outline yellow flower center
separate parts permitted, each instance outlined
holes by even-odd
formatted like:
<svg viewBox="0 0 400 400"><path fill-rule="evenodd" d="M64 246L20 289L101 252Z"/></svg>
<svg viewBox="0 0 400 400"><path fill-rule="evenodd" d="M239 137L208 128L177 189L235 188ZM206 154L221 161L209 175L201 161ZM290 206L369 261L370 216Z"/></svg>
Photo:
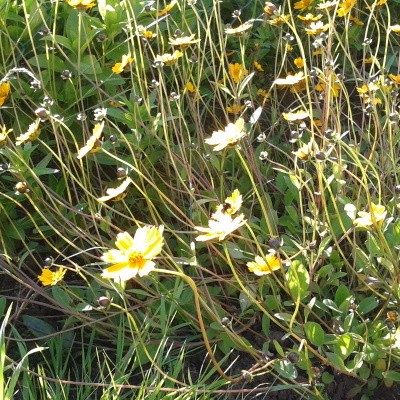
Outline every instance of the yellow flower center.
<svg viewBox="0 0 400 400"><path fill-rule="evenodd" d="M143 259L143 255L139 252L135 251L129 254L129 263L132 264L138 264L142 263Z"/></svg>

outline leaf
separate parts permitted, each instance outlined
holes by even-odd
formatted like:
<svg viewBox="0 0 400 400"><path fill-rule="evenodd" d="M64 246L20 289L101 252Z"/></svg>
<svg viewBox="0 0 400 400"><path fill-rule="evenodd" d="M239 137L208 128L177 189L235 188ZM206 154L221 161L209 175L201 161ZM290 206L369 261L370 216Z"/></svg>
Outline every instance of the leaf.
<svg viewBox="0 0 400 400"><path fill-rule="evenodd" d="M392 381L399 382L400 382L400 372L392 371L385 371L387 372L383 372L383 374L382 374L384 378Z"/></svg>
<svg viewBox="0 0 400 400"><path fill-rule="evenodd" d="M59 57L54 55L39 54L34 57L30 58L27 62L32 66L44 69L49 69L56 72L61 72L66 69L66 65L64 61L60 58Z"/></svg>
<svg viewBox="0 0 400 400"><path fill-rule="evenodd" d="M38 318L31 316L27 315L23 315L22 318L25 325L32 333L34 336L39 337L49 335L55 333L55 330L51 325L44 321Z"/></svg>
<svg viewBox="0 0 400 400"><path fill-rule="evenodd" d="M254 111L250 118L249 123L253 125L257 122L261 115L262 111L262 107L260 106Z"/></svg>
<svg viewBox="0 0 400 400"><path fill-rule="evenodd" d="M358 312L361 314L366 314L370 312L376 308L379 304L378 300L374 297L368 297L361 300L361 301L358 306Z"/></svg>
<svg viewBox="0 0 400 400"><path fill-rule="evenodd" d="M334 353L327 352L326 355L328 359L334 366L334 367L340 371L347 371L347 369L342 358L338 355Z"/></svg>
<svg viewBox="0 0 400 400"><path fill-rule="evenodd" d="M293 380L297 378L297 370L294 364L290 362L287 360L282 360L275 364L275 370L284 378Z"/></svg>
<svg viewBox="0 0 400 400"><path fill-rule="evenodd" d="M68 308L71 303L71 299L67 292L62 288L58 286L53 286L51 290L54 298L59 304L66 308Z"/></svg>
<svg viewBox="0 0 400 400"><path fill-rule="evenodd" d="M304 330L308 339L312 344L316 346L320 346L324 344L325 338L325 334L323 330L319 324L314 322L306 322L304 325Z"/></svg>
<svg viewBox="0 0 400 400"><path fill-rule="evenodd" d="M355 346L355 344L354 340L350 334L346 333L339 337L335 346L335 353L339 355L340 355L343 360L347 358L352 352Z"/></svg>
<svg viewBox="0 0 400 400"><path fill-rule="evenodd" d="M302 263L296 260L290 266L286 275L286 279L287 279L290 292L295 299L299 299L301 300L305 298L308 293L308 289L310 281L309 273Z"/></svg>

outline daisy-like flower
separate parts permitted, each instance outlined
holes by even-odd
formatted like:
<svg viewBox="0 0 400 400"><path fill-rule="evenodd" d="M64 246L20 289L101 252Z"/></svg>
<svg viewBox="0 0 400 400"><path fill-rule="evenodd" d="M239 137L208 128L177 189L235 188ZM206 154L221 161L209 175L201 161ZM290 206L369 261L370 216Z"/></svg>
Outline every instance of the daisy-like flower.
<svg viewBox="0 0 400 400"><path fill-rule="evenodd" d="M160 63L160 64L169 66L175 64L179 58L183 56L183 54L181 51L177 50L173 53L166 53L162 55L157 55L155 59L154 58L154 63L156 64Z"/></svg>
<svg viewBox="0 0 400 400"><path fill-rule="evenodd" d="M77 159L81 159L86 155L89 153L92 153L97 151L100 150L101 146L100 138L102 134L103 128L104 130L105 121L100 122L102 123L95 124L92 134L88 140L86 144L86 145L79 149L77 157Z"/></svg>
<svg viewBox="0 0 400 400"><path fill-rule="evenodd" d="M234 218L230 214L226 214L220 213L217 219L210 219L208 223L208 228L196 226L195 229L202 233L203 233L195 238L196 241L207 241L215 239L218 239L218 241L222 241L230 234L246 223L246 221L244 218L244 214L241 214Z"/></svg>
<svg viewBox="0 0 400 400"><path fill-rule="evenodd" d="M400 33L400 24L395 24L397 25L393 25L389 27L390 31L391 32Z"/></svg>
<svg viewBox="0 0 400 400"><path fill-rule="evenodd" d="M341 89L341 85L339 80L335 74L334 72L330 71L330 72L328 77L322 76L319 77L319 81L318 85L315 86L315 90L328 93L333 97L338 97Z"/></svg>
<svg viewBox="0 0 400 400"><path fill-rule="evenodd" d="M381 228L386 217L387 212L385 207L383 205L371 203L371 211L369 212L362 211L358 212L359 218L354 219L353 223L356 227L360 227L368 229L372 229L375 225L379 228Z"/></svg>
<svg viewBox="0 0 400 400"><path fill-rule="evenodd" d="M94 1L90 0L67 0L67 4L74 8L79 10L83 10L83 11L91 8L97 5L96 4Z"/></svg>
<svg viewBox="0 0 400 400"><path fill-rule="evenodd" d="M252 272L256 275L259 276L271 274L274 271L281 269L281 261L276 255L272 254L268 254L268 255L264 257L256 256L254 261L246 264L250 272Z"/></svg>
<svg viewBox="0 0 400 400"><path fill-rule="evenodd" d="M231 147L236 145L247 133L245 129L244 124L245 123L243 118L239 118L235 123L229 123L225 129L223 130L214 131L211 137L205 140L205 143L214 146L213 151L219 151L227 147Z"/></svg>
<svg viewBox="0 0 400 400"><path fill-rule="evenodd" d="M60 267L54 272L47 268L43 268L42 271L41 275L38 276L38 278L41 282L43 286L54 286L64 278L66 271L65 267Z"/></svg>
<svg viewBox="0 0 400 400"><path fill-rule="evenodd" d="M357 92L361 94L361 95L366 94L370 92L374 92L378 90L379 89L379 85L375 83L371 82L367 84L369 85L365 85L365 83L362 87L356 88Z"/></svg>
<svg viewBox="0 0 400 400"><path fill-rule="evenodd" d="M364 24L363 22L356 17L352 16L350 16L349 19L350 21L359 26L363 26Z"/></svg>
<svg viewBox="0 0 400 400"><path fill-rule="evenodd" d="M321 14L319 14L315 16L311 13L308 13L304 16L298 15L297 18L298 18L306 23L309 23L314 22L319 20L324 16Z"/></svg>
<svg viewBox="0 0 400 400"><path fill-rule="evenodd" d="M315 0L299 0L301 1L297 1L294 5L294 8L303 11L311 8L310 4Z"/></svg>
<svg viewBox="0 0 400 400"><path fill-rule="evenodd" d="M134 62L134 58L132 58L130 53L127 54L122 56L122 58L121 62L116 63L112 68L112 71L116 74L120 74L127 71L130 68L130 64Z"/></svg>
<svg viewBox="0 0 400 400"><path fill-rule="evenodd" d="M305 28L305 33L311 35L316 35L326 31L330 28L330 24L325 24L321 21L316 21L318 22L311 22L308 28Z"/></svg>
<svg viewBox="0 0 400 400"><path fill-rule="evenodd" d="M243 201L242 195L238 189L235 189L231 195L232 196L230 196L226 198L224 203L217 206L216 210L212 215L212 219L217 220L218 220L221 214L230 215L232 216L233 214L237 213L242 205Z"/></svg>
<svg viewBox="0 0 400 400"><path fill-rule="evenodd" d="M149 30L145 27L141 25L139 25L136 32L137 35L144 38L148 40L157 37L157 34Z"/></svg>
<svg viewBox="0 0 400 400"><path fill-rule="evenodd" d="M4 82L0 84L0 107L2 106L7 99L9 95L11 89L10 88L10 83L8 82Z"/></svg>
<svg viewBox="0 0 400 400"><path fill-rule="evenodd" d="M289 75L285 78L279 78L274 81L275 84L278 85L294 85L300 82L305 79L304 74L305 73L301 72L301 71L293 75Z"/></svg>
<svg viewBox="0 0 400 400"><path fill-rule="evenodd" d="M305 144L296 151L292 152L297 158L303 161L305 161L309 159L311 157L313 144L312 144L311 140L309 143Z"/></svg>
<svg viewBox="0 0 400 400"><path fill-rule="evenodd" d="M197 93L198 91L197 87L191 82L187 82L185 86L183 91L187 91L191 93Z"/></svg>
<svg viewBox="0 0 400 400"><path fill-rule="evenodd" d="M245 107L246 106L242 105L236 103L231 106L226 107L227 112L230 114L240 114L241 112Z"/></svg>
<svg viewBox="0 0 400 400"><path fill-rule="evenodd" d="M261 72L264 71L264 70L261 64L256 61L255 62L254 60L253 65L256 70Z"/></svg>
<svg viewBox="0 0 400 400"><path fill-rule="evenodd" d="M200 39L193 39L195 38L195 34L193 34L189 36L183 36L169 39L169 44L173 45L174 46L178 46L181 48L185 48L191 45L191 44L195 44L200 42Z"/></svg>
<svg viewBox="0 0 400 400"><path fill-rule="evenodd" d="M5 125L0 125L0 148L4 147L6 144L7 138L9 133L13 131L13 129L7 129Z"/></svg>
<svg viewBox="0 0 400 400"><path fill-rule="evenodd" d="M243 24L240 25L235 28L225 28L225 34L230 35L234 35L239 36L243 35L246 31L252 28L253 24L253 22L250 22L248 21Z"/></svg>
<svg viewBox="0 0 400 400"><path fill-rule="evenodd" d="M173 7L177 4L177 0L172 0L170 4L168 4L165 8L161 10L156 14L158 16L156 17L161 17L169 13Z"/></svg>
<svg viewBox="0 0 400 400"><path fill-rule="evenodd" d="M317 9L324 10L329 10L337 6L339 2L338 0L334 0L332 1L328 1L321 3L316 6Z"/></svg>
<svg viewBox="0 0 400 400"><path fill-rule="evenodd" d="M303 68L305 64L304 59L300 57L299 57L295 59L294 60L294 64L295 64L297 68Z"/></svg>
<svg viewBox="0 0 400 400"><path fill-rule="evenodd" d="M30 142L35 140L39 137L40 133L40 129L39 124L40 124L40 120L39 118L29 125L27 132L21 135L16 138L16 144L17 146L22 144L26 142Z"/></svg>
<svg viewBox="0 0 400 400"><path fill-rule="evenodd" d="M298 123L305 119L309 117L309 113L308 111L300 110L301 111L286 113L282 113L283 118L287 121L290 122L294 123Z"/></svg>
<svg viewBox="0 0 400 400"><path fill-rule="evenodd" d="M264 12L269 16L271 16L277 14L279 12L278 9L273 3L266 1L265 4L264 8Z"/></svg>
<svg viewBox="0 0 400 400"><path fill-rule="evenodd" d="M229 64L229 72L231 77L236 84L240 82L242 80L248 75L248 71L244 66L244 65L238 63L232 64L233 63Z"/></svg>
<svg viewBox="0 0 400 400"><path fill-rule="evenodd" d="M106 190L106 195L101 197L97 199L99 202L105 202L111 200L116 201L121 200L125 197L127 193L127 189L130 183L132 183L132 181L128 176L118 187L114 188L110 188Z"/></svg>
<svg viewBox="0 0 400 400"><path fill-rule="evenodd" d="M268 20L268 22L272 25L278 26L281 25L285 24L290 18L290 14L286 15L279 16L275 18Z"/></svg>
<svg viewBox="0 0 400 400"><path fill-rule="evenodd" d="M112 249L104 253L101 258L104 262L114 264L102 271L102 278L108 279L112 279L116 282L124 282L138 275L141 277L150 273L155 267L154 257L160 254L164 243L162 234L164 227L147 226L147 227L138 228L133 238L128 232L118 233L115 245L118 249Z"/></svg>
<svg viewBox="0 0 400 400"><path fill-rule="evenodd" d="M343 17L349 13L350 13L351 9L356 5L357 0L344 0L343 2L339 4L339 8L337 9L337 13L338 17Z"/></svg>
<svg viewBox="0 0 400 400"><path fill-rule="evenodd" d="M400 85L400 75L389 74L388 76L391 81L396 85Z"/></svg>

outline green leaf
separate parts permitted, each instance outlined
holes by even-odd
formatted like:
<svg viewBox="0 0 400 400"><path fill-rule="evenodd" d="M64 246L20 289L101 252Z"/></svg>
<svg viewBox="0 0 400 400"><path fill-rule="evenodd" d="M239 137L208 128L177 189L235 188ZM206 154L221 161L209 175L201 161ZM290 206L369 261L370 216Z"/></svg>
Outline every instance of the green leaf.
<svg viewBox="0 0 400 400"><path fill-rule="evenodd" d="M335 353L341 356L343 360L347 358L352 352L355 346L355 342L351 335L347 333L339 337L335 346Z"/></svg>
<svg viewBox="0 0 400 400"><path fill-rule="evenodd" d="M314 322L306 322L304 325L304 329L307 337L310 342L311 343L316 346L320 346L324 344L325 338L325 334L323 330L319 324Z"/></svg>
<svg viewBox="0 0 400 400"><path fill-rule="evenodd" d="M34 336L39 337L55 333L55 330L51 325L44 321L38 318L31 316L27 315L23 315L22 318L25 325L32 333Z"/></svg>
<svg viewBox="0 0 400 400"><path fill-rule="evenodd" d="M374 297L367 297L360 301L358 308L358 312L361 314L366 314L370 312L376 308L379 304L378 300Z"/></svg>
<svg viewBox="0 0 400 400"><path fill-rule="evenodd" d="M392 381L399 382L400 382L400 372L392 371L385 371L387 372L383 372L383 374L382 374L384 378Z"/></svg>
<svg viewBox="0 0 400 400"><path fill-rule="evenodd" d="M347 369L342 358L338 355L334 353L327 352L326 355L328 359L334 366L334 367L340 371L347 371Z"/></svg>
<svg viewBox="0 0 400 400"><path fill-rule="evenodd" d="M310 281L309 273L302 263L298 261L294 261L290 266L288 272L286 273L286 277L290 291L290 292L295 299L299 299L301 300L305 298L308 293L308 289Z"/></svg>
<svg viewBox="0 0 400 400"><path fill-rule="evenodd" d="M39 54L34 57L30 58L27 62L32 66L44 69L49 69L56 72L61 72L66 69L66 65L64 61L60 58L59 57L54 55Z"/></svg>
<svg viewBox="0 0 400 400"><path fill-rule="evenodd" d="M297 378L297 370L294 364L293 364L287 360L283 360L281 361L280 361L276 364L274 369L284 378L293 380Z"/></svg>
<svg viewBox="0 0 400 400"><path fill-rule="evenodd" d="M68 293L62 288L58 286L53 286L51 289L54 299L61 305L66 308L68 308L71 303L71 299Z"/></svg>

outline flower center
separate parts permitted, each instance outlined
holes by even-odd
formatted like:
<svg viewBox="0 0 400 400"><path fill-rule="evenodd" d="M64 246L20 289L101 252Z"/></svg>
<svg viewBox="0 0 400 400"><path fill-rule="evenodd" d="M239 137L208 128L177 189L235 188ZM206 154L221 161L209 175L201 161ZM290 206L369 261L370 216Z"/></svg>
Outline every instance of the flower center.
<svg viewBox="0 0 400 400"><path fill-rule="evenodd" d="M132 264L137 264L141 263L143 259L143 255L139 252L135 251L129 254L129 263Z"/></svg>

